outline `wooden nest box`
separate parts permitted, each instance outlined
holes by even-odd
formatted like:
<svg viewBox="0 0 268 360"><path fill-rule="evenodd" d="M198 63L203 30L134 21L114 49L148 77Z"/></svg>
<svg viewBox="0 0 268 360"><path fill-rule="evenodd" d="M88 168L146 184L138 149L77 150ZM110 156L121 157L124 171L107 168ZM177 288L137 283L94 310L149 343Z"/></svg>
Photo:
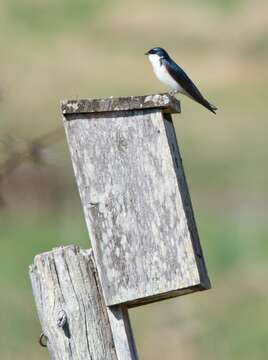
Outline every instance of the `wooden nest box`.
<svg viewBox="0 0 268 360"><path fill-rule="evenodd" d="M177 296L200 290L208 289L210 285L195 223L193 212L171 114L180 112L180 102L168 94L158 94L145 96L98 99L70 100L62 102L62 113L76 179L80 194L98 272L106 306L125 304L129 307Z"/></svg>

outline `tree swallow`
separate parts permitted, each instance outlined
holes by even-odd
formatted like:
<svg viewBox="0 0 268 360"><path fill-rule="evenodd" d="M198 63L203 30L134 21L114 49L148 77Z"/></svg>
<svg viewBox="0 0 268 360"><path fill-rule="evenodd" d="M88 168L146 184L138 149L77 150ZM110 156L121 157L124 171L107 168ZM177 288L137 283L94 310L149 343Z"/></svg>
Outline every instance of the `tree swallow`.
<svg viewBox="0 0 268 360"><path fill-rule="evenodd" d="M154 73L159 80L171 89L170 94L174 95L179 92L189 97L195 101L199 103L211 111L215 114L217 109L214 105L210 104L204 97L192 81L183 70L182 68L175 63L164 49L159 47L155 47L144 54L148 56L153 68Z"/></svg>

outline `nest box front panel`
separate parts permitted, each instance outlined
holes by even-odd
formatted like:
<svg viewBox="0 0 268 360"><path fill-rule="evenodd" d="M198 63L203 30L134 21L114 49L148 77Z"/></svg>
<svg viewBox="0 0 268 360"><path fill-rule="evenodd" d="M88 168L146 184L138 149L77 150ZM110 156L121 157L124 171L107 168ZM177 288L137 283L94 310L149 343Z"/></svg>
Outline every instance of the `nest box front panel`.
<svg viewBox="0 0 268 360"><path fill-rule="evenodd" d="M122 303L134 305L158 300L208 287L208 281L196 229L191 229L194 221L191 206L187 208L188 189L183 186L184 175L172 122L164 117L159 108L137 111L100 114L76 114L66 120L65 125L74 168L95 258L107 306Z"/></svg>

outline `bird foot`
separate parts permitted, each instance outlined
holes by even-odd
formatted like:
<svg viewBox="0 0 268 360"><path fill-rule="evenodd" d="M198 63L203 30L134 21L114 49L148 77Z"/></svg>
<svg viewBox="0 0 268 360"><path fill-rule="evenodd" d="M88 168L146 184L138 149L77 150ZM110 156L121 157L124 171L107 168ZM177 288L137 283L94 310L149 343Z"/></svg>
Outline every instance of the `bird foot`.
<svg viewBox="0 0 268 360"><path fill-rule="evenodd" d="M170 96L175 96L177 92L174 90L172 90L168 92Z"/></svg>

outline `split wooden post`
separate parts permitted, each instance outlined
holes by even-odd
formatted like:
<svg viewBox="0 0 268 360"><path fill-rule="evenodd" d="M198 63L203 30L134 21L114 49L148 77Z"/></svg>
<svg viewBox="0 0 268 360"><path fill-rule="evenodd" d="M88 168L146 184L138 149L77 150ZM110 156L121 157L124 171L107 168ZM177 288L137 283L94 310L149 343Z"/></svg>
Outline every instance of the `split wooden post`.
<svg viewBox="0 0 268 360"><path fill-rule="evenodd" d="M137 356L127 311L126 306L119 306L107 308L104 301L92 250L80 250L76 245L58 248L46 253L36 256L29 272L38 313L43 332L42 336L46 341L51 360L62 360L136 360Z"/></svg>
<svg viewBox="0 0 268 360"><path fill-rule="evenodd" d="M145 96L98 99L70 100L62 102L62 113L73 166L92 246L93 253L73 247L60 248L36 257L30 272L34 294L43 331L48 340L48 347L52 359L69 359L73 360L98 359L134 360L138 358L128 316L128 308L209 288L210 284L200 244L171 114L180 112L180 102L168 94L158 94Z"/></svg>

